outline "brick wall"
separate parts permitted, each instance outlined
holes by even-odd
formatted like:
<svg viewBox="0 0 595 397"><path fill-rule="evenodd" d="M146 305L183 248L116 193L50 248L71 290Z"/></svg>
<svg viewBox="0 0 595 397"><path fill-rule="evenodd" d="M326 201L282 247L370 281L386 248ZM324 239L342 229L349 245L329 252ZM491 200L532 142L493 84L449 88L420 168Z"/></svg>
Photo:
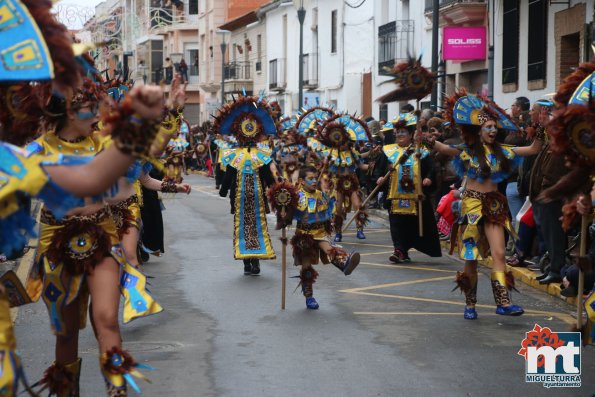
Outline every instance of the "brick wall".
<svg viewBox="0 0 595 397"><path fill-rule="evenodd" d="M584 46L584 27L586 19L586 3L579 3L572 7L556 13L554 28L556 55L556 88L562 79L579 63L584 61L581 57L582 52L581 50ZM574 43L571 37L566 37L575 34L579 34L578 47L574 48ZM573 60L579 59L578 63Z"/></svg>

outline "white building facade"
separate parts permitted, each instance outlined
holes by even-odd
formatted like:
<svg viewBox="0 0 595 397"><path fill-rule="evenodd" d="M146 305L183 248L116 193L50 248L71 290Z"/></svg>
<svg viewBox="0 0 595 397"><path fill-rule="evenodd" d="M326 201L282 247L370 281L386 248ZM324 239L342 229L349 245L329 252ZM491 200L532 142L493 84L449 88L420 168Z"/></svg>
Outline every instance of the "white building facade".
<svg viewBox="0 0 595 397"><path fill-rule="evenodd" d="M365 75L370 75L373 65L373 52L374 2L366 1L358 8L351 8L343 0L312 0L304 2L306 13L303 32L304 36L303 48L304 58L304 107L320 105L329 106L352 113L362 114L365 107L370 107L371 98L369 88L365 96ZM299 40L300 26L297 16L297 11L292 1L284 0L263 7L266 17L266 32L267 46L269 99L278 101L287 115L298 110L299 76Z"/></svg>
<svg viewBox="0 0 595 397"><path fill-rule="evenodd" d="M503 107L508 108L514 101L516 97L524 96L530 99L531 103L538 99L546 97L556 91L560 81L580 63L588 61L593 54L590 48L593 37L593 16L595 11L593 0L575 0L554 2L545 0L520 0L506 2L494 1L495 31L494 39L495 49L494 100Z"/></svg>

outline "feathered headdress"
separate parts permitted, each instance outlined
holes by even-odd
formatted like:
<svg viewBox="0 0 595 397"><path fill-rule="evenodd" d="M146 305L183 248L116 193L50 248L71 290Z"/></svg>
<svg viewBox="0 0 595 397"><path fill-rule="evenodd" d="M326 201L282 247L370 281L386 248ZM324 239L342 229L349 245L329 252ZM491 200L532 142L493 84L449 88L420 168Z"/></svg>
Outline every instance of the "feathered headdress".
<svg viewBox="0 0 595 397"><path fill-rule="evenodd" d="M478 137L477 132L465 127L469 126L480 126L488 120L492 120L496 122L498 128L513 131L518 131L518 127L505 113L497 104L485 97L467 94L466 90L464 88L457 90L452 96L445 98L445 115L447 120L460 126L463 138L466 144L473 144Z"/></svg>
<svg viewBox="0 0 595 397"><path fill-rule="evenodd" d="M561 106L565 106L572 103L571 98L577 98L581 97L584 98L584 95L588 93L588 90L579 90L579 86L587 87L588 85L592 84L593 74L595 71L595 62L591 62L582 64L572 73L563 79L553 99L558 104ZM589 80L589 75L592 78Z"/></svg>
<svg viewBox="0 0 595 397"><path fill-rule="evenodd" d="M409 57L408 61L396 65L392 68L384 68L387 73L395 77L391 81L398 85L398 88L378 98L377 101L381 103L386 103L398 101L404 101L413 99L420 100L430 94L436 81L436 76L427 69L421 65L421 57L417 59L413 57Z"/></svg>
<svg viewBox="0 0 595 397"><path fill-rule="evenodd" d="M214 116L215 120L213 128L218 133L222 135L233 135L241 146L246 146L253 145L261 141L268 135L276 135L278 132L278 125L275 121L271 108L262 97L244 96L227 103L219 110L218 115Z"/></svg>
<svg viewBox="0 0 595 397"><path fill-rule="evenodd" d="M335 115L333 109L322 107L313 107L301 114L300 113L297 122L297 129L299 134L305 136L310 136L316 133L317 129L318 131L319 124L330 118Z"/></svg>
<svg viewBox="0 0 595 397"><path fill-rule="evenodd" d="M279 130L278 137L282 139L291 137L296 143L305 145L307 140L306 136L299 134L296 128L297 120L297 116L293 115L292 116L283 118L278 122L279 126Z"/></svg>
<svg viewBox="0 0 595 397"><path fill-rule="evenodd" d="M280 120L279 123L279 130L280 134L283 134L289 131L295 131L296 129L297 120L297 116L293 115L292 116L286 117Z"/></svg>
<svg viewBox="0 0 595 397"><path fill-rule="evenodd" d="M398 129L410 127L414 127L417 125L418 119L414 112L410 112L412 113L401 113L398 118L392 121L393 126L394 130L398 130Z"/></svg>
<svg viewBox="0 0 595 397"><path fill-rule="evenodd" d="M366 123L363 121L348 114L340 114L338 115L334 115L323 123L318 132L318 138L323 144L333 148L338 148L350 142L357 142L359 141L366 142L372 139L370 131Z"/></svg>
<svg viewBox="0 0 595 397"><path fill-rule="evenodd" d="M280 120L282 117L282 109L280 105L277 101L273 101L269 103L269 105L271 109L274 120Z"/></svg>

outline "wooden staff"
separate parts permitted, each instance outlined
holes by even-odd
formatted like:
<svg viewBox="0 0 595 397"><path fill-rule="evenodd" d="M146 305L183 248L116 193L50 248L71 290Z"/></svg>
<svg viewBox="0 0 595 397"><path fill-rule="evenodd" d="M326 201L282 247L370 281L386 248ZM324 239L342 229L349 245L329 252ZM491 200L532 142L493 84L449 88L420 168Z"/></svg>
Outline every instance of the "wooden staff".
<svg viewBox="0 0 595 397"><path fill-rule="evenodd" d="M282 272L281 289L282 293L281 298L281 309L285 311L286 295L286 266L287 268L286 259L286 251L287 245L286 228L285 223L283 223L281 242L282 240ZM283 207L281 212L282 222L285 220L286 215L285 211L285 207Z"/></svg>
<svg viewBox="0 0 595 397"><path fill-rule="evenodd" d="M583 325L583 301L584 279L584 270L582 264L586 255L587 249L588 215L581 215L581 231L579 251L579 269L578 290L576 302L577 304L577 329L581 329Z"/></svg>
<svg viewBox="0 0 595 397"><path fill-rule="evenodd" d="M424 233L423 222L423 198L422 200L423 193L422 189L421 160L421 144L418 140L415 144L416 155L417 159L417 178L416 189L417 201L418 223L419 237L423 237ZM416 130L421 134L420 121L420 102L421 101L417 100L417 104L416 115L418 118L416 126Z"/></svg>
<svg viewBox="0 0 595 397"><path fill-rule="evenodd" d="M377 185L375 189L370 193L360 206L361 207L365 207L365 206L369 201L379 190L389 177L391 172L393 171L393 167L384 175L383 180L382 184ZM341 232L345 232L350 225L361 211L361 209L358 209L348 222L343 228Z"/></svg>

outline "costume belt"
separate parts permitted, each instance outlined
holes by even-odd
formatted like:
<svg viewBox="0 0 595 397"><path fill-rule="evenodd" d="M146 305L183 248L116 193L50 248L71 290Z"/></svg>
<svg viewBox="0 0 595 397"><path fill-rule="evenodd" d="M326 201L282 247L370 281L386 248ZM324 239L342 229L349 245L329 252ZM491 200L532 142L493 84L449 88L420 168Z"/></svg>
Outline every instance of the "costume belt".
<svg viewBox="0 0 595 397"><path fill-rule="evenodd" d="M139 199L137 194L135 194L124 200L119 202L115 204L110 204L110 206L109 206L112 210L113 211L114 209L118 210L122 210L127 209L130 205L135 204L139 204Z"/></svg>
<svg viewBox="0 0 595 397"><path fill-rule="evenodd" d="M462 198L474 198L482 200L488 193L484 192L481 192L473 190L465 189L461 195Z"/></svg>
<svg viewBox="0 0 595 397"><path fill-rule="evenodd" d="M54 217L53 213L46 208L42 207L40 218L40 222L47 225L54 226L65 226L72 223L99 223L112 216L108 207L104 207L99 210L91 215L87 215L67 216L60 220L58 220Z"/></svg>
<svg viewBox="0 0 595 397"><path fill-rule="evenodd" d="M126 199L114 204L109 205L109 207L118 231L118 235L121 241L124 234L126 234L129 228L134 227L138 227L138 220L140 217L140 201L138 195L134 194Z"/></svg>
<svg viewBox="0 0 595 397"><path fill-rule="evenodd" d="M330 234L331 230L332 230L330 221L325 221L321 222L317 222L313 223L298 222L296 226L296 231L299 231L307 233L309 232L321 230L321 229L326 231Z"/></svg>

